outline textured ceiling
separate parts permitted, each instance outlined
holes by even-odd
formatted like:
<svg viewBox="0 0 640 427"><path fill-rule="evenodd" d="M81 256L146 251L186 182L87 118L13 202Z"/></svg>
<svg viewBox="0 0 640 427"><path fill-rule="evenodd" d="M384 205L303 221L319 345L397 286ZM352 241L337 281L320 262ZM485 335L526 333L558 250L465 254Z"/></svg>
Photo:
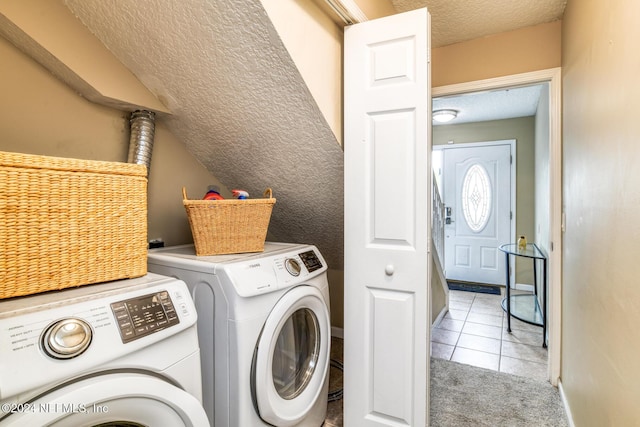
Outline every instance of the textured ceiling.
<svg viewBox="0 0 640 427"><path fill-rule="evenodd" d="M423 7L427 7L431 15L432 29L432 47L439 47L476 38L557 20L562 18L567 0L390 0L393 5L398 12L403 12Z"/></svg>
<svg viewBox="0 0 640 427"><path fill-rule="evenodd" d="M453 121L446 123L433 122L434 126L505 119L532 116L536 114L542 85L530 86L473 93L454 96L442 97L433 99L433 110L446 109L452 109L457 111L458 115Z"/></svg>
<svg viewBox="0 0 640 427"><path fill-rule="evenodd" d="M226 187L246 189L253 197L259 197L266 187L272 187L277 200L268 230L274 240L316 244L332 268L343 268L343 152L277 34L260 2L255 0L144 0L91 1L67 0L66 5L147 87L166 103L173 115L159 118Z"/></svg>

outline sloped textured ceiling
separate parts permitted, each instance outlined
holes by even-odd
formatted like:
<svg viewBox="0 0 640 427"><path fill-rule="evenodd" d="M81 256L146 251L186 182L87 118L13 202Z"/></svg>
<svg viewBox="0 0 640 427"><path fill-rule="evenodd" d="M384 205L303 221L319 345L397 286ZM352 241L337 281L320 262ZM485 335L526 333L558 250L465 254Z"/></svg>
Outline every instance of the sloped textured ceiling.
<svg viewBox="0 0 640 427"><path fill-rule="evenodd" d="M398 12L403 12L423 7L427 7L431 15L432 29L432 47L439 47L485 36L561 19L566 5L566 0L418 0L390 0L393 5Z"/></svg>
<svg viewBox="0 0 640 427"><path fill-rule="evenodd" d="M260 197L266 187L272 187L276 200L269 231L274 240L316 244L332 268L341 269L343 256L343 152L305 85L303 80L278 36L260 2L255 0L144 0L93 1L67 0L66 5L148 88L164 101L174 115L159 118L226 187L246 189L253 197Z"/></svg>

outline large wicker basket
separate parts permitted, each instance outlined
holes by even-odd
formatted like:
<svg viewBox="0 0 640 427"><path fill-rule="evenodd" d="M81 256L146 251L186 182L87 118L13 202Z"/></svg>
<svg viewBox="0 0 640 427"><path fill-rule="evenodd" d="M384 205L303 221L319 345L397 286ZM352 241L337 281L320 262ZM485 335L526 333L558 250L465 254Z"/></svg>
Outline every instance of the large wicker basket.
<svg viewBox="0 0 640 427"><path fill-rule="evenodd" d="M0 299L120 279L136 277L146 274L147 230L146 166L123 163L70 159L14 153L0 152Z"/></svg>
<svg viewBox="0 0 640 427"><path fill-rule="evenodd" d="M267 198L238 200L234 199L216 200L188 200L185 187L183 190L183 200L193 236L197 256L253 252L260 252L264 250L264 246L273 206L277 200L272 197L272 190L268 189L264 192Z"/></svg>

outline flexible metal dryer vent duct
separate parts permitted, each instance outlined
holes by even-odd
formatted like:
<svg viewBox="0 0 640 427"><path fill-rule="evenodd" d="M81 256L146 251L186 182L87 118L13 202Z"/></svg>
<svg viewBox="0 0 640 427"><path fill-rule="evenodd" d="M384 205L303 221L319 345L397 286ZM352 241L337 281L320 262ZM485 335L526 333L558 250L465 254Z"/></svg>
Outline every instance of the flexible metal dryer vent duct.
<svg viewBox="0 0 640 427"><path fill-rule="evenodd" d="M130 138L128 158L128 163L142 164L147 167L147 177L149 176L149 172L153 147L155 130L155 113L150 111L142 110L136 110L131 114L130 121Z"/></svg>

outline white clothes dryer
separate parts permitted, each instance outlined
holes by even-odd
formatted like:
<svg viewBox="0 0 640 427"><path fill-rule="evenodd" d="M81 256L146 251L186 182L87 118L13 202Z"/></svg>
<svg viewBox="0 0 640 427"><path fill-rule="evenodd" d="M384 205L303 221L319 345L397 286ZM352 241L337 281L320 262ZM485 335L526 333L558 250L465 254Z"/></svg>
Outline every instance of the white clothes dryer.
<svg viewBox="0 0 640 427"><path fill-rule="evenodd" d="M202 427L210 425L201 402L200 356L196 328L197 314L186 285L178 280L153 274L139 278L112 282L0 301L0 427L19 426L183 426Z"/></svg>
<svg viewBox="0 0 640 427"><path fill-rule="evenodd" d="M183 280L191 291L199 315L198 328L202 360L204 406L215 427L245 427L271 425L280 427L299 426L321 426L326 418L331 337L329 295L325 261L315 246L307 245L266 242L262 253L209 256L196 256L193 244L150 250L148 257L148 270Z"/></svg>

